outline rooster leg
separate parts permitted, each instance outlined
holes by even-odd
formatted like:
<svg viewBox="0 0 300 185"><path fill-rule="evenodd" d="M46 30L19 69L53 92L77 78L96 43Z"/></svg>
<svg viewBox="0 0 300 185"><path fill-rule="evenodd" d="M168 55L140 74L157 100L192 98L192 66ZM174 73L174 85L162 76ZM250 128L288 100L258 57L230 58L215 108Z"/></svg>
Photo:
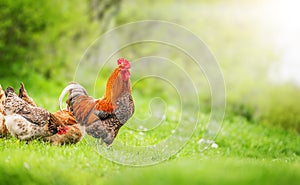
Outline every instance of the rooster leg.
<svg viewBox="0 0 300 185"><path fill-rule="evenodd" d="M108 146L113 143L114 137L107 129L100 120L86 127L86 133L96 138L101 138L104 143Z"/></svg>

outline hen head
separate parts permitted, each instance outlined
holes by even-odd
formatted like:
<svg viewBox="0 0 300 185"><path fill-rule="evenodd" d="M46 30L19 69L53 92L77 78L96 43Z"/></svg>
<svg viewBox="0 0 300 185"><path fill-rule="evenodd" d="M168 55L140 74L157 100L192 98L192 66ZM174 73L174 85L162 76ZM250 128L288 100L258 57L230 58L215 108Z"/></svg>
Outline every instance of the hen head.
<svg viewBox="0 0 300 185"><path fill-rule="evenodd" d="M60 126L57 128L58 130L57 134L60 135L66 134L69 129L69 127L67 126Z"/></svg>

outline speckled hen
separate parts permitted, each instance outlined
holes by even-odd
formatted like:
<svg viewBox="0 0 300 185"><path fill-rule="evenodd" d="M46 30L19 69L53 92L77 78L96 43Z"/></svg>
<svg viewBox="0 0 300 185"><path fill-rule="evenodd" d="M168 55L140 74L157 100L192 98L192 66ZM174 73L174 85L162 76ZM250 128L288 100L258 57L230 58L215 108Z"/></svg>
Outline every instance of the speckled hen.
<svg viewBox="0 0 300 185"><path fill-rule="evenodd" d="M22 90L22 88L25 90L23 84L21 84L20 93L18 97L13 88L9 87L5 90L6 99L4 105L4 110L6 114L5 119L5 124L7 128L11 135L21 140L29 141L38 138L43 137L50 136L57 133L60 129L64 130L66 128L61 126L61 124L57 117L50 113L46 110L40 107L36 107L34 103L28 103L23 99L29 98L23 95L27 92Z"/></svg>

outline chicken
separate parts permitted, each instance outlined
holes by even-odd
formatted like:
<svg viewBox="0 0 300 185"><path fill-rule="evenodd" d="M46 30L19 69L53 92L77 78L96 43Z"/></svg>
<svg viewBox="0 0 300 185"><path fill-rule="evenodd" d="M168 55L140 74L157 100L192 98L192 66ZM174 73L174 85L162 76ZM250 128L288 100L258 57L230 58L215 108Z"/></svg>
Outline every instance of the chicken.
<svg viewBox="0 0 300 185"><path fill-rule="evenodd" d="M133 100L131 95L130 74L129 68L131 67L129 62L123 58L118 60L118 67L113 71L108 80L106 86L105 92L103 98L95 99L89 96L85 89L80 85L74 82L70 83L62 92L59 98L60 108L61 106L63 97L69 92L67 100L68 109L72 112L75 117L76 121L83 126L85 126L86 133L96 138L101 138L103 142L109 146L113 141L117 134L121 126L133 115L134 111L134 105Z"/></svg>
<svg viewBox="0 0 300 185"><path fill-rule="evenodd" d="M5 115L6 115L4 111L4 110L5 94L3 90L2 89L1 84L0 87L0 138L5 137L9 134L7 127L6 129L5 120Z"/></svg>
<svg viewBox="0 0 300 185"><path fill-rule="evenodd" d="M62 133L60 132L52 136L42 138L43 141L46 141L56 145L75 144L79 142L83 136L84 131L83 130L82 126L78 125L73 115L70 111L64 110L61 111L58 111L53 113L61 122L63 124L67 126L66 132Z"/></svg>
<svg viewBox="0 0 300 185"><path fill-rule="evenodd" d="M50 113L46 110L42 108L36 107L34 102L32 100L27 94L23 84L21 84L20 93L18 97L12 87L8 87L5 92L6 97L4 105L4 109L6 114L5 119L5 124L7 128L11 135L21 140L30 141L36 138L50 136L59 132L63 132L67 128L62 125L57 117Z"/></svg>
<svg viewBox="0 0 300 185"><path fill-rule="evenodd" d="M40 139L44 141L49 142L55 145L74 144L80 141L83 135L82 130L75 120L75 119L73 115L70 111L64 110L62 111L58 111L53 113L53 116L57 118L59 122L58 131L57 133L51 136L41 137ZM25 88L23 83L21 83L18 96L33 107L37 107L36 104L33 99L29 96Z"/></svg>

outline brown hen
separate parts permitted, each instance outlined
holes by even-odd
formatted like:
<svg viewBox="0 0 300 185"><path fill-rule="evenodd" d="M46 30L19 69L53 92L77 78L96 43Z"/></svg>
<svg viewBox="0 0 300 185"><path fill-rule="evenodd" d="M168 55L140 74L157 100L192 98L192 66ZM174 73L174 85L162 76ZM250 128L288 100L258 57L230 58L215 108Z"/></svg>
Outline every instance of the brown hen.
<svg viewBox="0 0 300 185"><path fill-rule="evenodd" d="M80 141L83 135L82 129L76 121L73 115L70 111L64 110L61 111L53 112L53 116L57 118L59 121L58 132L52 136L44 137L40 138L44 141L49 142L55 145L75 144ZM23 99L24 101L33 106L36 107L36 103L34 101L28 94L25 88L23 83L21 83L21 86L19 92L19 97Z"/></svg>

